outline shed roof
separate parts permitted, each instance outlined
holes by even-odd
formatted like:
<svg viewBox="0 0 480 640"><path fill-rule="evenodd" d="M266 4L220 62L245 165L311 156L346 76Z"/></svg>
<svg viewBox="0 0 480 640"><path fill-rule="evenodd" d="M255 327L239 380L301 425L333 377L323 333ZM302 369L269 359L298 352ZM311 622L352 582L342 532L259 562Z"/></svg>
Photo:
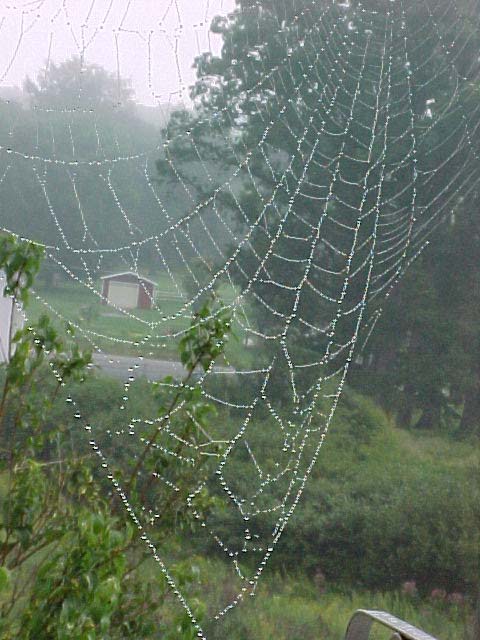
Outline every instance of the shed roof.
<svg viewBox="0 0 480 640"><path fill-rule="evenodd" d="M103 280L107 280L121 277L122 276L132 276L140 281L144 281L149 283L155 286L158 286L158 284L150 279L130 271L125 271L127 272L122 272L103 276L99 279Z"/></svg>

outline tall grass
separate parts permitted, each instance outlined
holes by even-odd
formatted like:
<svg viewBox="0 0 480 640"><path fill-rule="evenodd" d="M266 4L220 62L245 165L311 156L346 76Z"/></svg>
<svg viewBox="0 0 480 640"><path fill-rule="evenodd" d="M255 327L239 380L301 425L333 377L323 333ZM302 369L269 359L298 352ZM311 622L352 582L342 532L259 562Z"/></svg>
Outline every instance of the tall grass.
<svg viewBox="0 0 480 640"><path fill-rule="evenodd" d="M359 609L369 609L386 611L429 633L440 640L465 640L469 638L472 612L466 605L458 606L406 595L399 592L384 593L367 591L343 592L331 587L321 587L301 576L283 576L277 575L265 579L260 585L257 594L228 613L217 624L206 624L207 636L212 640L301 640L343 640L350 617ZM228 590L228 582L224 569L220 563L210 563L202 568L217 577L219 589ZM371 637L375 640L391 638L391 632L382 632L381 625L374 625ZM215 613L211 602L209 614Z"/></svg>

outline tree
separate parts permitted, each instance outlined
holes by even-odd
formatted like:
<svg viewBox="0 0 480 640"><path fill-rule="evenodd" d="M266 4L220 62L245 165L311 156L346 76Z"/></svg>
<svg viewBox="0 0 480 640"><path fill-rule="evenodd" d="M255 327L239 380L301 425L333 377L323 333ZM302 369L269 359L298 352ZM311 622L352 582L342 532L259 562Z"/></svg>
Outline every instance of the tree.
<svg viewBox="0 0 480 640"><path fill-rule="evenodd" d="M259 4L249 0L237 0L235 12L213 21L211 30L223 38L223 49L217 58L208 53L196 59L198 79L191 93L197 109L193 118L184 113L173 118L165 132L168 156L158 163L163 177L179 182L179 175L205 202L213 192L235 222L237 236L246 240L238 251L233 245L227 255L236 255L227 272L240 289L249 288L259 328L273 339L265 344L277 357L278 376L285 381L287 368L280 370L285 343L294 362L302 363L332 352L326 370L339 370L350 352L348 346L360 317L365 333L417 250L453 209L459 217L474 209L474 195L463 199L462 190L469 188L466 152L474 163L474 132L478 130L475 102L476 72L472 65L479 44L471 2L461 2L459 16L449 2L437 3L434 10L426 3L397 3L369 2L296 4L279 0ZM404 278L394 308L398 315L375 357L397 398L400 387L406 397L404 421L410 423L415 409L421 412L420 426L434 426L446 407L445 386L459 386L444 378L453 361L455 324L451 313L444 314L445 290L436 282L440 269L421 261L424 269ZM211 184L187 171L199 148L207 162L216 160L238 171L238 160L248 158L248 169L242 165L234 193L222 194L220 180ZM426 25L424 41L411 40L418 24ZM352 233L360 215L361 221L351 262ZM290 322L284 345L280 339L293 308L297 317ZM378 219L375 214L378 185L382 184ZM457 120L462 111L471 142ZM365 198L355 195L353 184L362 187ZM303 290L297 307L295 301L298 282ZM364 65L352 51L365 51ZM450 228L449 239L459 231L458 223ZM465 407L474 408L472 393ZM373 260L369 253L376 235ZM468 375L477 380L470 363ZM442 320L433 322L442 308ZM458 95L454 110L450 101ZM347 311L363 308L361 314Z"/></svg>
<svg viewBox="0 0 480 640"><path fill-rule="evenodd" d="M161 628L165 638L195 638L198 633L185 613L176 620L164 611L170 589L162 577L145 578L140 568L151 555L139 546L137 528L129 518L117 492L107 494L108 483L89 454L80 455L81 440L74 444L66 419L51 419L58 402L72 402L65 394L67 384L87 384L91 353L81 352L72 338L72 328L67 326L68 339L62 337L46 315L38 321L15 333L10 362L5 368L0 413L0 486L2 507L0 513L0 635L4 640L47 638L97 639L154 638ZM192 470L174 464L163 448L153 448L167 422L178 437L176 454L181 457L184 446L199 444L194 450L209 451L209 456L197 455L193 468L195 482L203 482L210 461L219 451L219 446L205 435L213 410L189 382L197 365L206 369L221 352L228 337L229 317L221 308L214 313L208 302L199 312L179 347L186 374L180 386L168 396L157 388L155 392L159 406L159 419L143 448L133 449L124 466L111 463L109 468L126 491L131 505L138 509L142 529L157 546L167 537L172 544L178 527L188 526L190 515L184 503L192 487ZM0 266L7 274L7 292L16 301L28 302L28 291L39 268L42 251L38 246L18 242L9 237L0 240ZM178 563L172 570L182 584L195 580L195 566ZM214 503L204 489L194 501L198 513L207 512ZM154 506L162 523L153 528L147 511L140 507ZM168 486L151 481L158 470L168 481ZM201 605L197 602L195 614L201 616ZM49 384L48 369L56 375ZM171 389L171 379L164 382Z"/></svg>
<svg viewBox="0 0 480 640"><path fill-rule="evenodd" d="M30 98L27 109L15 104L0 103L0 137L4 146L15 152L14 156L4 155L0 160L0 169L5 175L2 194L2 218L5 228L19 235L53 247L42 266L42 276L52 285L55 274L64 275L69 270L85 281L95 281L99 273L125 265L131 256L101 249L113 249L158 233L162 220L158 215L158 207L145 176L145 154L156 146L157 130L136 115L132 91L127 81L98 66L84 63L77 57L44 68L36 80L26 79L25 89ZM156 254L149 244L143 255L152 262ZM138 162L116 162L119 157L137 158ZM165 253L168 259L172 253L167 246Z"/></svg>
<svg viewBox="0 0 480 640"><path fill-rule="evenodd" d="M59 64L50 62L43 70L39 72L35 81L27 77L24 83L24 90L30 97L33 104L44 108L69 109L83 109L98 110L103 107L127 109L132 107L133 91L128 81L113 74L96 64L86 64L82 58L75 56Z"/></svg>
<svg viewBox="0 0 480 640"><path fill-rule="evenodd" d="M480 250L480 222L478 214L479 194L477 193L472 207L466 207L453 218L451 233L446 230L441 246L442 250L442 259L439 266L441 270L439 285L442 289L445 311L451 322L453 329L453 337L456 347L451 359L448 374L449 385L453 398L461 407L462 415L459 426L459 436L480 435L480 267L478 257Z"/></svg>
<svg viewBox="0 0 480 640"><path fill-rule="evenodd" d="M370 392L388 410L395 415L401 426L432 429L446 423L458 424L458 436L477 435L480 422L478 399L479 322L478 311L480 307L478 286L479 270L477 257L480 245L479 224L474 202L473 209L462 208L454 212L438 231L435 246L428 249L411 268L403 283L393 295L367 347L365 355L366 365L356 371L352 381L359 388Z"/></svg>
<svg viewBox="0 0 480 640"><path fill-rule="evenodd" d="M196 61L198 80L191 93L198 109L188 127L188 137L173 135L185 129L185 118L172 119L165 136L173 142L168 147L168 156L161 166L163 180L169 165L178 170L199 197L209 196L221 182L202 183L185 169L199 147L207 162L216 162L219 166L237 169L238 159L251 152L248 165L242 168L232 189L215 194L225 220L233 220L234 235L243 239L240 247L230 245L223 259L235 255L227 274L241 290L254 281L250 288L258 327L270 337L281 333L295 303L295 291L281 286L299 282L305 274L305 265L312 256L320 269L309 274L309 281L304 288L299 312L306 323L322 327L331 315L332 308L327 296L337 284L324 277L325 269L334 271L338 256L322 239L311 248L319 218L316 185L327 183L331 170L318 161L322 154L334 156L337 149L336 141L323 141L321 152L309 165L308 180L300 193L296 192L305 165L318 145L318 129L323 114L334 131L343 117L339 110L328 113L325 104L319 109L319 94L323 94L324 102L328 104L335 90L333 81L327 77L330 55L325 52L325 68L310 69L309 63L318 58L323 44L323 34L311 25L316 23L324 7L319 3L300 16L289 2L252 3L238 2L238 8L231 16L213 21L212 32L222 35L224 42L220 58L205 54ZM294 321L289 328L289 348L294 358L305 359L315 341L318 350L325 346L325 338ZM281 355L270 384L287 380ZM265 349L269 360L282 350L277 341L270 341ZM284 230L275 243L273 254L262 263L262 257L269 256L268 249L280 226ZM341 221L345 215L332 200L328 209ZM326 297L320 300L315 292L321 274ZM348 78L345 89L353 90L353 82ZM262 145L257 144L265 131L269 131ZM342 11L333 7L332 20ZM211 118L210 126L203 126L204 117ZM295 258L289 262L281 260L283 255ZM296 203L292 212L292 197Z"/></svg>

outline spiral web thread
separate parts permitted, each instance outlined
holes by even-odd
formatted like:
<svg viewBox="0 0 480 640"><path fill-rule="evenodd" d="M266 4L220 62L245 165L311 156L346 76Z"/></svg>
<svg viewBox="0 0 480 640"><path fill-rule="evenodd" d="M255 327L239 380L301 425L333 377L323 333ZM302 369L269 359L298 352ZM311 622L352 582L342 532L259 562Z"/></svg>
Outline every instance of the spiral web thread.
<svg viewBox="0 0 480 640"><path fill-rule="evenodd" d="M153 301L154 317L111 306L113 311L136 325L141 336L135 339L93 331L87 322L63 314L44 292L36 291L37 303L62 320L68 320L93 347L100 362L126 346L137 353L125 367L124 388L118 402L126 418L114 433L89 422L89 408L69 396L76 427L84 427L91 447L176 595L190 615L200 637L206 637L155 544L156 510L132 504L114 474L115 454L134 439L143 443L159 418L130 414L128 401L143 360L181 338L202 295L219 286L233 317L233 331L255 347L250 367L227 351L227 362L214 363L196 382L205 398L219 408L225 428L214 437L226 443L209 480L210 488L224 504L227 532L218 516L204 519L195 506L205 483L193 483L186 504L197 522L195 537L207 540L231 565L237 594L213 615L217 621L249 594L254 595L260 576L297 506L331 424L352 360L373 331L385 300L427 243L438 224L479 188L480 103L465 109L478 86L480 64L476 55L465 65L465 52L478 31L478 14L469 33L457 2L436 3L431 0L391 0L369 8L325 1L321 12L315 2L291 0L295 18L287 23L278 16L275 43L283 55L271 61L266 44L254 47L247 60L232 60L232 64L265 70L245 92L255 106L259 134L255 140L232 137L228 125L237 124L228 106L199 113L193 124L157 138L149 148L137 149L121 130L105 136L101 116L93 108L32 105L30 113L36 123L36 140L25 140L14 118L1 123L0 160L0 201L18 202L19 215L4 219L3 229L44 244L48 260L95 301L103 298L95 283L113 258L125 270L140 274L153 259L168 284L170 303L167 312L162 294ZM202 21L190 25L187 4L173 0L142 6L152 16L148 30L137 26L133 16L142 3L95 0L80 15L72 2L39 1L4 5L0 29L19 36L2 47L1 83L7 86L31 34L39 33L49 41L49 57L57 30L68 25L79 57L89 63L89 47L103 38L108 47L114 46L119 76L125 36L135 37L144 60L146 87L154 100L182 102L191 110L180 52L186 40L196 39L198 54L212 47L208 26L213 14L232 9L219 2L202 0ZM164 91L155 50L157 39L166 42L171 66L178 71L178 92ZM114 244L104 241L95 210L107 202L116 210ZM155 446L189 467L189 455L176 455L177 434L167 424ZM155 224L146 224L120 183L127 172ZM277 432L265 445L255 447L254 426L268 415ZM74 230L56 201L60 190L69 193L77 225ZM216 166L202 144L206 131L226 159L225 167ZM183 146L195 157L196 179L190 181L179 150ZM156 180L154 162L161 156L170 169L170 180ZM29 219L44 216L44 237L29 234ZM27 204L18 187L19 174L38 198ZM231 399L226 382L238 378L244 395ZM248 187L256 204L246 211L238 194ZM275 319L264 329L255 320L255 308ZM267 188L253 168L260 162L270 176ZM291 153L276 149L279 133L289 139ZM99 205L91 202L83 185L98 187ZM248 466L248 478L235 473L236 459ZM171 212L172 192L181 204L181 214ZM419 5L428 18L420 24L414 17ZM156 474L156 480L176 491L169 479ZM245 570L244 557L253 558L254 571ZM448 95L438 95L436 85L448 86ZM284 381L281 399L273 379ZM224 205L228 195L234 215ZM51 154L40 153L48 143ZM78 141L88 132L88 143Z"/></svg>

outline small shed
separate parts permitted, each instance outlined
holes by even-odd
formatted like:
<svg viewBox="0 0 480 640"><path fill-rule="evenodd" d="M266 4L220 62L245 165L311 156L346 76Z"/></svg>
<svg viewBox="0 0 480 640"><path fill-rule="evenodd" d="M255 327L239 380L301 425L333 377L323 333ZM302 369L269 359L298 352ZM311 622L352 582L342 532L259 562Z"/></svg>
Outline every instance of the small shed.
<svg viewBox="0 0 480 640"><path fill-rule="evenodd" d="M126 309L140 308L141 309L148 309L152 308L154 298L156 283L147 278L131 272L123 272L104 276L101 279L103 283L103 304L111 304L118 307Z"/></svg>

